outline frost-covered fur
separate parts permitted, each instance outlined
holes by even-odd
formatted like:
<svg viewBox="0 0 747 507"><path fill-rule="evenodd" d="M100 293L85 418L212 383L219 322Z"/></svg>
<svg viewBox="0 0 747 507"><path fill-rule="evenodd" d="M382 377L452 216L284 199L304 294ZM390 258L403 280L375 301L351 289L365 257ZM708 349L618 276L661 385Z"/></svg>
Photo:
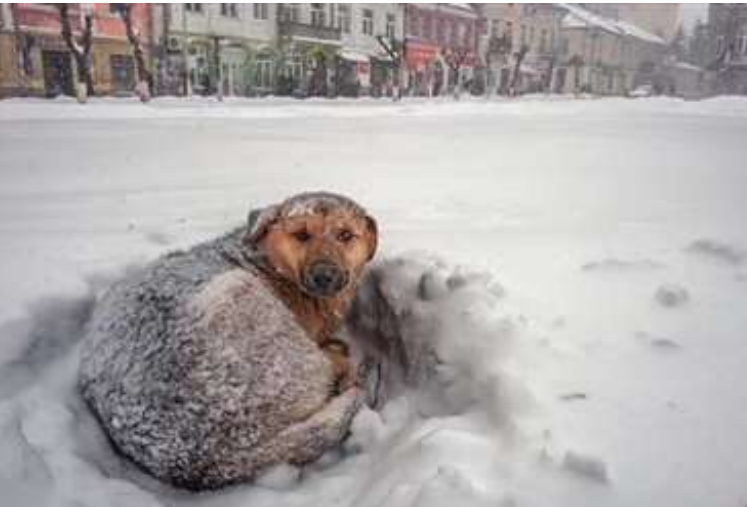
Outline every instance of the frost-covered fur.
<svg viewBox="0 0 747 507"><path fill-rule="evenodd" d="M269 466L284 463L307 463L342 441L361 402L360 390L354 387L330 399L334 372L330 361L316 344L307 337L289 309L275 296L247 254L242 239L248 231L244 227L219 239L161 258L140 273L113 286L97 305L81 353L80 385L83 395L118 449L153 475L175 485L192 489L214 488L251 479ZM253 220L272 218L274 211L253 216Z"/></svg>

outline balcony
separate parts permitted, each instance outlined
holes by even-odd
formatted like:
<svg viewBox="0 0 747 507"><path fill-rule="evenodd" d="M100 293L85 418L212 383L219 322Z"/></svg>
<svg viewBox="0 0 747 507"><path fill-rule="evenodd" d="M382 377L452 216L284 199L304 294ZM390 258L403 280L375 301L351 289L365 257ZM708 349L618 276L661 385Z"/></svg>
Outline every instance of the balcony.
<svg viewBox="0 0 747 507"><path fill-rule="evenodd" d="M323 42L328 42L335 43L340 41L341 37L341 32L339 28L328 27L283 20L278 25L280 36L303 39L316 40Z"/></svg>

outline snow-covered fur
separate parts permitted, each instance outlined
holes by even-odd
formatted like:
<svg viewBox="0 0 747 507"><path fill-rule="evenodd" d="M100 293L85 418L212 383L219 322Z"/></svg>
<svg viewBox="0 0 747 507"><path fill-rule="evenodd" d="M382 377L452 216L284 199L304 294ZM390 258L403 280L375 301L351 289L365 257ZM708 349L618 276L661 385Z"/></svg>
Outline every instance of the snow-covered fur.
<svg viewBox="0 0 747 507"><path fill-rule="evenodd" d="M272 207L263 212L250 214L250 225L187 251L170 254L112 287L98 303L82 348L80 379L82 393L117 448L151 474L177 486L192 489L214 488L254 478L259 472L279 463L301 464L313 460L342 441L363 398L355 386L337 396L329 397L334 374L331 361L301 328L291 311L267 285L244 238L277 216L280 209ZM353 202L327 194L315 195L303 194L288 209L294 212L316 202L354 206Z"/></svg>

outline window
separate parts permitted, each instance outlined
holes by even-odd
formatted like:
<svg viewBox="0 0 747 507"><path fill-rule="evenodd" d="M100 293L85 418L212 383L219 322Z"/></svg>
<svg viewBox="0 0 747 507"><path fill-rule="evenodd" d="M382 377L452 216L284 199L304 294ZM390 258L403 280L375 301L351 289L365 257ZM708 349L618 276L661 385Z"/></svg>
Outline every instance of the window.
<svg viewBox="0 0 747 507"><path fill-rule="evenodd" d="M464 40L463 45L468 48L472 46L474 41L473 38L473 25L474 24L470 23L466 25L465 24L464 35Z"/></svg>
<svg viewBox="0 0 747 507"><path fill-rule="evenodd" d="M420 35L420 24L421 20L417 14L415 10L408 16L409 23L408 30L409 34L416 37ZM422 22L424 27L425 27L424 21L425 17L423 16Z"/></svg>
<svg viewBox="0 0 747 507"><path fill-rule="evenodd" d="M111 78L114 90L118 92L128 92L133 90L135 86L135 68L133 58L125 55L111 55L110 58Z"/></svg>
<svg viewBox="0 0 747 507"><path fill-rule="evenodd" d="M203 11L203 5L200 3L186 3L184 4L186 12L197 13L202 13Z"/></svg>
<svg viewBox="0 0 747 507"><path fill-rule="evenodd" d="M433 35L433 17L429 14L425 14L423 17L423 37L427 39L431 39Z"/></svg>
<svg viewBox="0 0 747 507"><path fill-rule="evenodd" d="M265 3L254 3L253 6L253 15L254 19L268 20L269 5Z"/></svg>
<svg viewBox="0 0 747 507"><path fill-rule="evenodd" d="M362 33L368 35L373 35L374 31L374 25L373 10L369 9L363 9L362 26Z"/></svg>
<svg viewBox="0 0 747 507"><path fill-rule="evenodd" d="M386 13L386 37L392 40L395 39L396 29L396 16L390 13Z"/></svg>
<svg viewBox="0 0 747 507"><path fill-rule="evenodd" d="M506 24L506 34L508 38L512 43L512 45L514 41L513 38L513 24L511 21L507 21Z"/></svg>
<svg viewBox="0 0 747 507"><path fill-rule="evenodd" d="M450 37L449 41L452 46L456 46L458 45L459 35L459 24L455 22L452 21L451 24Z"/></svg>
<svg viewBox="0 0 747 507"><path fill-rule="evenodd" d="M522 25L521 28L521 44L522 46L526 44L527 42L527 29L525 25Z"/></svg>
<svg viewBox="0 0 747 507"><path fill-rule="evenodd" d="M500 28L500 21L498 20L491 20L490 23L490 35L493 37L497 37L499 36Z"/></svg>
<svg viewBox="0 0 747 507"><path fill-rule="evenodd" d="M546 53L547 49L547 30L543 29L544 30L541 30L540 40L540 44L539 49L540 53Z"/></svg>
<svg viewBox="0 0 747 507"><path fill-rule="evenodd" d="M220 11L222 16L234 18L238 18L238 13L237 4L233 3L220 3Z"/></svg>
<svg viewBox="0 0 747 507"><path fill-rule="evenodd" d="M437 42L441 43L445 43L445 22L443 18L438 18L436 24L436 38Z"/></svg>
<svg viewBox="0 0 747 507"><path fill-rule="evenodd" d="M311 24L314 26L325 26L326 22L325 17L324 4L318 3L312 3L311 6Z"/></svg>
<svg viewBox="0 0 747 507"><path fill-rule="evenodd" d="M263 54L258 56L256 63L254 86L260 89L269 89L272 87L273 75L273 65L271 57Z"/></svg>
<svg viewBox="0 0 747 507"><path fill-rule="evenodd" d="M529 45L532 46L534 45L535 35L535 29L534 27L530 27L529 32Z"/></svg>
<svg viewBox="0 0 747 507"><path fill-rule="evenodd" d="M347 34L351 33L351 8L350 4L340 4L337 11L337 25L343 33Z"/></svg>
<svg viewBox="0 0 747 507"><path fill-rule="evenodd" d="M281 10L281 17L282 21L296 23L299 19L299 4L283 4Z"/></svg>

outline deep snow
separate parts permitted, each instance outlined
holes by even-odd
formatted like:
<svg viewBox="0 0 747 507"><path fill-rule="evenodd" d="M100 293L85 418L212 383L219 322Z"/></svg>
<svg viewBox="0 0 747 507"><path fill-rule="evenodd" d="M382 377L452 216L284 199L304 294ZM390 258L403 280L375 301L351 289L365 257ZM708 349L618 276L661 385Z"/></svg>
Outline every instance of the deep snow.
<svg viewBox="0 0 747 507"><path fill-rule="evenodd" d="M347 505L686 506L743 507L747 501L747 399L746 376L747 214L747 100L728 97L693 103L667 99L546 100L531 98L519 101L351 102L160 100L147 107L131 101L100 100L82 107L70 102L0 101L0 448L0 505ZM344 457L332 456L305 471L281 468L255 485L195 496L163 488L116 457L74 393L75 345L95 294L132 265L221 233L243 220L250 207L273 202L298 191L321 188L348 194L368 207L380 220L382 265L391 295L408 317L405 333L436 348L441 361L436 378L390 402L381 413L365 412L358 417Z"/></svg>

